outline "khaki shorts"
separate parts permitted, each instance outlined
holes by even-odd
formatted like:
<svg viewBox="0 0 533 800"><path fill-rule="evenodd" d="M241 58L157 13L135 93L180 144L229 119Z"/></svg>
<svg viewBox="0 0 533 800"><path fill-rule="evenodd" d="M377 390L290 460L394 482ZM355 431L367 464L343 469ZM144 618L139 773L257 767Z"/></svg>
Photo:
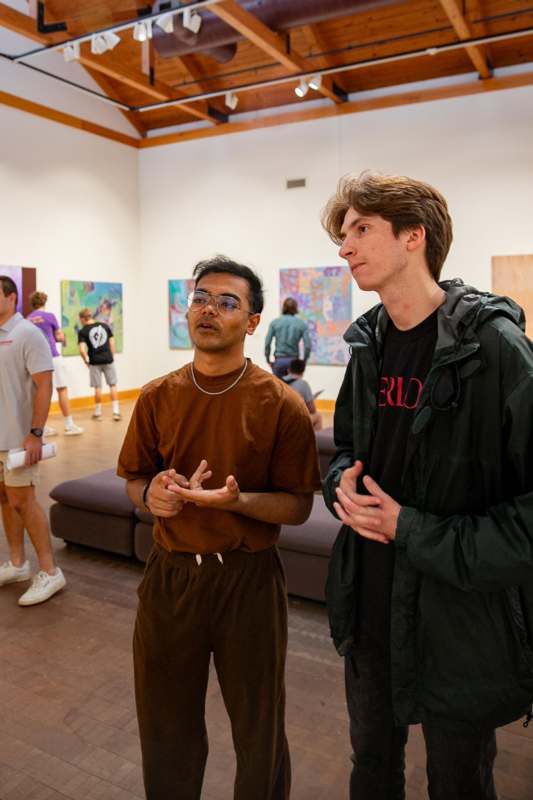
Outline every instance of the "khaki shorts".
<svg viewBox="0 0 533 800"><path fill-rule="evenodd" d="M6 486L15 487L24 487L39 484L39 465L37 464L27 467L23 467L8 471L5 465L9 451L0 451L0 483L4 483Z"/></svg>

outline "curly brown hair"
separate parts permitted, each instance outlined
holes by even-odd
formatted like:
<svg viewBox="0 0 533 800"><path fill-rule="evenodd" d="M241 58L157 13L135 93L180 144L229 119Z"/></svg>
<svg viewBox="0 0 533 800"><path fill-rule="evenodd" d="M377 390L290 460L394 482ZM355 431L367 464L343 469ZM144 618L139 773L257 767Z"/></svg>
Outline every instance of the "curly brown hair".
<svg viewBox="0 0 533 800"><path fill-rule="evenodd" d="M45 306L48 299L48 295L44 292L36 291L31 294L29 299L31 305L33 309L37 309L41 308Z"/></svg>
<svg viewBox="0 0 533 800"><path fill-rule="evenodd" d="M346 213L351 208L362 214L377 215L390 222L395 236L414 227L423 226L426 234L426 260L431 274L437 282L453 239L452 223L445 198L431 185L408 177L384 175L370 171L366 171L357 176L351 175L344 176L339 182L336 193L332 196L322 213L321 221L324 228L335 243L341 245L341 230Z"/></svg>

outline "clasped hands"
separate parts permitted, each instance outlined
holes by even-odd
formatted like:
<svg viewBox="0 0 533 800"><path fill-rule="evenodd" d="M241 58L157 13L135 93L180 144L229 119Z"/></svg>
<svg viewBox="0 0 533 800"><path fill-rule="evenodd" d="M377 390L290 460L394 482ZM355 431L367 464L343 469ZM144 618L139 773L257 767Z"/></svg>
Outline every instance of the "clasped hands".
<svg viewBox="0 0 533 800"><path fill-rule="evenodd" d="M339 486L336 490L337 500L333 505L340 520L359 534L365 538L386 544L395 539L397 522L401 507L392 497L384 492L376 482L369 475L365 475L362 480L369 494L365 496L356 492L356 482L363 470L363 463L358 460L354 465L343 472Z"/></svg>
<svg viewBox="0 0 533 800"><path fill-rule="evenodd" d="M209 479L212 475L206 460L202 460L196 470L189 479L178 473L173 469L162 471L152 479L146 498L149 509L155 516L166 517L173 517L181 511L186 502L190 502L198 506L230 510L230 506L238 501L240 492L238 484L234 476L228 476L224 486L216 489L203 489L203 482Z"/></svg>

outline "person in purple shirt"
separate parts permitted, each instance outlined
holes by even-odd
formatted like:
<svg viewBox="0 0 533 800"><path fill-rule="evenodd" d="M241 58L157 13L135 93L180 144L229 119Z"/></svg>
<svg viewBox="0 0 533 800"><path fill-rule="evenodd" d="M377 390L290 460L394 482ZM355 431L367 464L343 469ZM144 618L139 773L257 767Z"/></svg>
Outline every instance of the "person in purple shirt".
<svg viewBox="0 0 533 800"><path fill-rule="evenodd" d="M58 342L64 343L65 337L54 314L45 311L45 306L48 298L46 293L37 291L31 295L30 300L33 310L26 318L33 323L41 330L48 342L54 364L53 383L57 391L59 404L64 420L64 435L78 435L83 433L83 429L75 424L70 413L70 408L64 360L57 347ZM45 426L44 435L49 437L56 434L55 429Z"/></svg>

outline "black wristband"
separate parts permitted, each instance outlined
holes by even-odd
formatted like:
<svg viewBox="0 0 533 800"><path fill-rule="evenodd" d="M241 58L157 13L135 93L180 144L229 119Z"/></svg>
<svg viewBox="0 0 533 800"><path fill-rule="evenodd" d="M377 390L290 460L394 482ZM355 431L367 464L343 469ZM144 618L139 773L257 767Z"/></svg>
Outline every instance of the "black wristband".
<svg viewBox="0 0 533 800"><path fill-rule="evenodd" d="M147 496L152 480L153 479L149 479L144 486L142 493L142 501L144 506L149 510L150 510L148 505L147 502Z"/></svg>

